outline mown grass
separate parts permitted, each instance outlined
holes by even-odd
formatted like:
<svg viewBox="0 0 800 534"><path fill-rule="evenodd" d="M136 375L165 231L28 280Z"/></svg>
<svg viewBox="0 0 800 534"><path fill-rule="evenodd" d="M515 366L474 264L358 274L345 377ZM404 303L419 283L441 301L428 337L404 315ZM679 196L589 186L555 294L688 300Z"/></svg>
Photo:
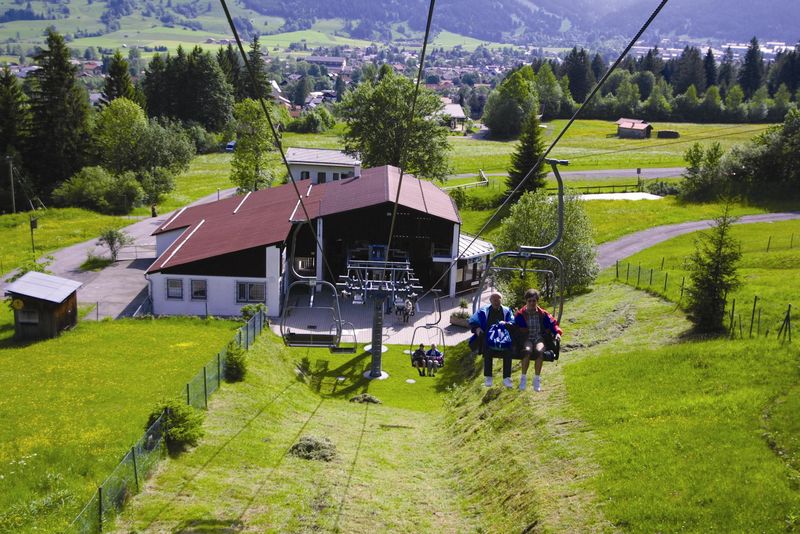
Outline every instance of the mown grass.
<svg viewBox="0 0 800 534"><path fill-rule="evenodd" d="M38 220L38 228L34 230L35 255L36 259L55 250L98 237L102 230L109 228L120 228L133 222L130 218L109 216L77 208L66 208L58 209L51 208L35 212L35 216ZM9 272L23 264L31 261L34 256L31 243L30 212L0 215L0 274Z"/></svg>
<svg viewBox="0 0 800 534"><path fill-rule="evenodd" d="M797 421L789 422L785 408L778 417L770 417L790 390L796 391L799 381L797 351L773 342L717 340L682 344L659 349L623 346L565 368L567 391L580 416L595 431L594 455L603 472L593 481L608 519L617 526L633 532L710 532L781 532L796 529L800 518L800 495L797 484L797 441L781 441L797 428ZM795 458L794 466L784 458L787 454Z"/></svg>
<svg viewBox="0 0 800 534"><path fill-rule="evenodd" d="M472 518L463 514L451 480L446 476L451 462L436 420L441 407L441 378L420 378L398 346L383 355L383 369L392 376L386 381L368 381L361 375L369 366L370 356L365 353L335 356L318 349L285 349L273 335L267 334L251 350L249 375L246 382L226 387L213 398L206 425L208 436L194 451L168 462L116 524L116 531L198 529L205 525L222 525L259 531L397 532L472 531ZM302 435L328 438L336 445L337 457L330 463L301 460L286 453ZM348 403L348 399L364 391L382 400L380 405Z"/></svg>
<svg viewBox="0 0 800 534"><path fill-rule="evenodd" d="M13 320L7 306L0 308L0 409L0 524L2 532L62 531L77 514L135 441L143 434L149 412L159 398L179 394L186 382L196 374L233 335L236 324L229 321L187 319L131 320L84 322L53 340L23 344L13 343Z"/></svg>
<svg viewBox="0 0 800 534"><path fill-rule="evenodd" d="M738 271L742 283L739 289L728 296L729 312L735 298L735 320L737 325L741 319L743 335L749 338L751 318L754 325L753 334L770 332L774 335L782 323L788 304L793 304L795 324L799 323L798 306L800 302L800 220L733 225L731 234L741 245L742 257ZM681 301L681 282L690 280L686 261L694 251L698 233L691 233L671 239L633 255L620 263L620 279L634 286L639 278L639 286L675 302ZM753 313L754 297L758 297L755 317ZM616 274L613 269L606 272L606 278ZM654 280L650 282L650 269ZM739 335L738 326L735 333Z"/></svg>

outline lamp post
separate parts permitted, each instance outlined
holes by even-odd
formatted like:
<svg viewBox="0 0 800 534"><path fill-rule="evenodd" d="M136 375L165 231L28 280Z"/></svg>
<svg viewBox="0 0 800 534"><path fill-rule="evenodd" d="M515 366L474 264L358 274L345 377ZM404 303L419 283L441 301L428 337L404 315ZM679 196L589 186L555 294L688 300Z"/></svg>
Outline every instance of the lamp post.
<svg viewBox="0 0 800 534"><path fill-rule="evenodd" d="M31 216L30 217L30 223L31 237L32 251L35 260L35 252L34 231L37 227L38 229L38 218Z"/></svg>

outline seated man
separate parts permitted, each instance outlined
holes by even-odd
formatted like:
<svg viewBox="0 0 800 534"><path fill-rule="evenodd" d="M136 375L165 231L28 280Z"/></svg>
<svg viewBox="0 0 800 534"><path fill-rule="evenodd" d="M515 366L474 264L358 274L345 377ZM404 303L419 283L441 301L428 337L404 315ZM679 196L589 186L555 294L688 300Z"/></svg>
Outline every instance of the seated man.
<svg viewBox="0 0 800 534"><path fill-rule="evenodd" d="M544 359L545 344L544 336L548 331L558 341L563 333L556 320L551 314L538 306L539 292L534 289L529 289L525 294L526 305L518 311L515 317L515 322L519 329L519 336L522 341L522 357L521 366L522 374L519 387L523 391L527 384L527 372L532 356L535 360L534 391L541 392L541 371Z"/></svg>
<svg viewBox="0 0 800 534"><path fill-rule="evenodd" d="M425 370L427 366L427 362L426 353L424 348L424 344L420 344L418 349L412 354L412 366L418 369L419 376L425 376Z"/></svg>
<svg viewBox="0 0 800 534"><path fill-rule="evenodd" d="M430 349L426 353L427 366L428 372L428 376L435 376L436 370L440 368L444 365L444 361L443 354L436 348L436 344L432 344Z"/></svg>
<svg viewBox="0 0 800 534"><path fill-rule="evenodd" d="M486 387L492 387L493 357L503 357L503 383L508 388L512 388L511 377L511 339L508 327L514 324L510 308L502 305L502 295L495 290L490 296L490 304L479 309L469 320L469 324L474 334L475 339L484 359L484 374Z"/></svg>

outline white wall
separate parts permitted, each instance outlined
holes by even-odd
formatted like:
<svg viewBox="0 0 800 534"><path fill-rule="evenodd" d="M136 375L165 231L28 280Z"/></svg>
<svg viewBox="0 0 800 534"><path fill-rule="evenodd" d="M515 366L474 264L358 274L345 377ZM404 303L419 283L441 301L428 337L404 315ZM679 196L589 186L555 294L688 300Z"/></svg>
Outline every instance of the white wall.
<svg viewBox="0 0 800 534"><path fill-rule="evenodd" d="M290 168L295 181L299 182L301 179L301 171L308 171L310 175L310 180L312 184L317 184L317 172L326 172L326 182L330 182L333 181L333 173L340 173L340 179L343 179L347 173L355 172L354 166L333 166L319 165L291 164Z"/></svg>
<svg viewBox="0 0 800 534"><path fill-rule="evenodd" d="M149 290L155 315L199 315L230 316L240 315L240 308L247 303L237 302L237 283L242 282L266 283L266 294L265 303L268 308L269 315L276 316L280 314L280 293L281 251L278 246L266 247L267 272L265 278L209 276L205 275L179 275L156 273L149 275ZM207 300L191 300L191 280L206 280L207 288ZM167 299L167 279L182 279L183 299Z"/></svg>
<svg viewBox="0 0 800 534"><path fill-rule="evenodd" d="M160 257L166 250L187 228L181 228L162 233L156 236L156 257Z"/></svg>

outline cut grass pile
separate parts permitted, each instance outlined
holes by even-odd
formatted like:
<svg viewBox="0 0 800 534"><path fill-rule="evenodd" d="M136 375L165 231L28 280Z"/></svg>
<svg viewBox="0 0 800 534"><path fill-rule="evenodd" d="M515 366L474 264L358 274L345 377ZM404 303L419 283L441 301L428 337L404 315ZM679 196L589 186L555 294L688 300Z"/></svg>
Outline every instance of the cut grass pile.
<svg viewBox="0 0 800 534"><path fill-rule="evenodd" d="M77 208L51 209L36 211L35 216L38 220L38 228L34 230L34 238L37 259L47 253L81 242L98 237L102 230L109 228L120 228L133 222L130 218L109 216ZM30 220L30 213L21 213L0 215L0 274L9 272L32 259Z"/></svg>
<svg viewBox="0 0 800 534"><path fill-rule="evenodd" d="M793 321L795 336L800 321L800 228L800 220L769 223L740 224L732 226L732 236L741 243L742 257L738 271L742 286L728 297L728 311L734 298L736 302L736 323L741 319L743 334L749 338L754 296L758 298L753 335L769 330L774 336L782 322L788 304L793 304ZM684 278L688 284L689 277L686 261L694 251L698 233L691 233L671 239L640 252L620 263L620 280L636 286L638 272L641 266L642 272L639 278L639 286L675 302L681 301L680 285ZM615 276L615 270L611 269L604 275L609 278ZM757 326L759 309L761 309L761 326ZM650 284L650 273L653 269L653 282ZM631 264L629 277L627 264ZM667 285L664 291L665 276Z"/></svg>
<svg viewBox="0 0 800 534"><path fill-rule="evenodd" d="M143 434L149 412L159 398L180 394L185 383L197 373L232 336L237 324L229 321L185 319L84 322L55 339L26 345L12 342L13 319L6 305L0 308L0 378L3 394L0 398L0 519L0 532L63 531L85 504L135 441Z"/></svg>
<svg viewBox="0 0 800 534"><path fill-rule="evenodd" d="M441 378L419 377L401 348L393 347L383 355L383 367L392 377L384 381L367 381L362 374L369 366L370 355L337 356L318 349L287 349L274 335L263 335L251 351L249 375L245 382L224 387L212 400L206 424L207 436L198 448L180 457L167 460L161 471L123 513L115 530L195 530L210 524L256 531L400 532L473 531L473 519L464 516L447 473L451 462L443 443L437 416L441 407ZM288 454L293 445L308 436L331 440L337 455L328 462L309 461ZM348 402L361 392L376 396L382 404ZM410 385L405 378L417 380Z"/></svg>

